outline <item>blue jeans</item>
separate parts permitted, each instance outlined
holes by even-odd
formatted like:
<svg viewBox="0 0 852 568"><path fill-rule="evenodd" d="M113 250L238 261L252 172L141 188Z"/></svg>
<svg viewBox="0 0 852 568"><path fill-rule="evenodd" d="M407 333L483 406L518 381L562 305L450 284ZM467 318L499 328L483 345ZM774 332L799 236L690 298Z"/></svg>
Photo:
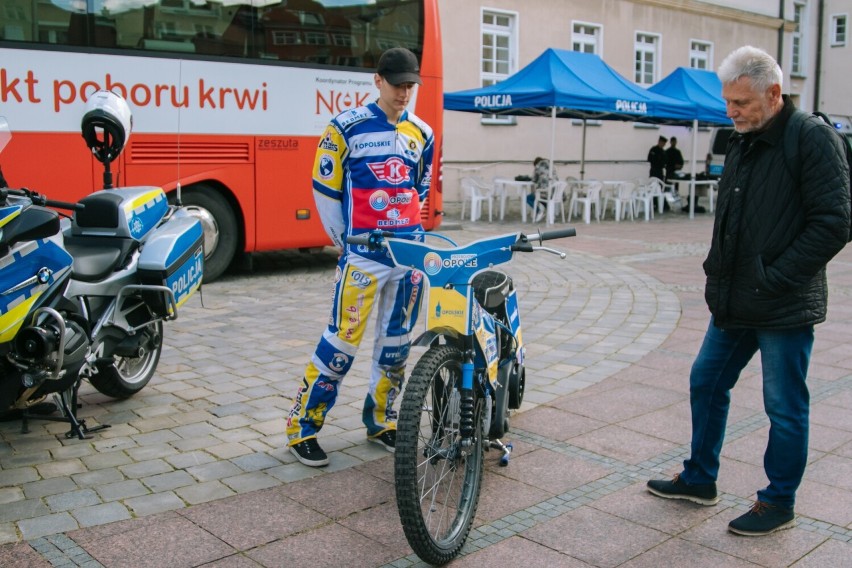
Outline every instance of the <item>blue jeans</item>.
<svg viewBox="0 0 852 568"><path fill-rule="evenodd" d="M531 193L526 196L526 201L528 206L531 208L534 206L535 200L535 193ZM540 203L538 209L540 210L544 210L544 205Z"/></svg>
<svg viewBox="0 0 852 568"><path fill-rule="evenodd" d="M814 339L813 326L782 330L740 329L727 330L719 329L711 318L702 346L692 368L690 378L690 396L692 419L691 456L684 463L683 481L690 484L714 483L717 478L730 401L730 393L744 368L759 349L761 356L764 408L771 424L768 443L764 458L764 469L770 484L757 493L758 500L786 507L793 507L796 492L804 473L808 455L809 393L805 382Z"/></svg>

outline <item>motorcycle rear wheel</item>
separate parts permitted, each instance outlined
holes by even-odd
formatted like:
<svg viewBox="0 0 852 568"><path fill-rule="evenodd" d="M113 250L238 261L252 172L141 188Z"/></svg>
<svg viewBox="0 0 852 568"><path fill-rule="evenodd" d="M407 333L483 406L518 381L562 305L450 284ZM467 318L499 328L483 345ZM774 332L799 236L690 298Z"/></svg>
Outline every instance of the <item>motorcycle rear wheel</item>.
<svg viewBox="0 0 852 568"><path fill-rule="evenodd" d="M162 321L151 322L144 330L138 332L146 334L144 353L139 357L127 357L114 355L111 361L101 361L96 364L98 372L89 378L92 385L100 392L110 397L122 399L131 397L144 388L153 376L156 370L162 351L163 325Z"/></svg>
<svg viewBox="0 0 852 568"><path fill-rule="evenodd" d="M434 564L444 564L457 556L468 536L478 504L483 471L483 405L480 396L475 401L475 429L473 445L466 454L461 452L461 439L458 427L459 417L458 392L452 389L461 385L462 353L454 347L444 345L433 348L422 356L409 378L400 408L395 449L395 473L397 505L404 532L411 547L422 560Z"/></svg>
<svg viewBox="0 0 852 568"><path fill-rule="evenodd" d="M209 283L219 278L226 270L233 260L238 249L238 234L240 230L234 210L229 204L226 198L213 188L205 184L199 184L191 188L187 188L182 197L183 204L190 215L198 218L202 225L204 237L204 282Z"/></svg>

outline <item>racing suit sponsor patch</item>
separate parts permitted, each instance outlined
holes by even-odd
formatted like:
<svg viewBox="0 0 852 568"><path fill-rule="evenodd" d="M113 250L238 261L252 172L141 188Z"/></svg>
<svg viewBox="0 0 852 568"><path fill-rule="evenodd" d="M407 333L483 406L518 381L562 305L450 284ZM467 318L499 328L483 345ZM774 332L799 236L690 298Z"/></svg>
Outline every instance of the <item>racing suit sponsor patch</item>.
<svg viewBox="0 0 852 568"><path fill-rule="evenodd" d="M331 179L334 175L334 170L335 166L333 157L329 155L325 154L320 158L319 167L319 173L321 178L325 180Z"/></svg>
<svg viewBox="0 0 852 568"><path fill-rule="evenodd" d="M366 229L404 227L420 224L420 213L419 198L413 189L399 189L377 190L365 188L361 189L353 188L352 195L352 229Z"/></svg>
<svg viewBox="0 0 852 568"><path fill-rule="evenodd" d="M367 164L370 169L377 180L387 182L396 185L410 180L409 174L412 168L405 163L401 158L394 156L382 162L375 162Z"/></svg>
<svg viewBox="0 0 852 568"><path fill-rule="evenodd" d="M331 140L331 133L327 133L322 139L319 145L319 148L335 152L339 151L339 146Z"/></svg>

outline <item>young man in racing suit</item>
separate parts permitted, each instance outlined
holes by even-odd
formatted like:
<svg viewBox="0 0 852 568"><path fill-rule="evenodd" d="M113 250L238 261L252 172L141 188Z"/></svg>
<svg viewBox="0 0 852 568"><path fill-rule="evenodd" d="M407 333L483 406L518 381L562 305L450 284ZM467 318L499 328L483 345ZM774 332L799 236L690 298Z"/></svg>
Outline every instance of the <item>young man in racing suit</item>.
<svg viewBox="0 0 852 568"><path fill-rule="evenodd" d="M316 467L328 464L328 458L317 442L317 435L335 402L341 382L350 369L373 308L377 313L376 334L369 387L361 414L369 439L393 452L396 438L396 413L392 407L401 387L410 346L409 335L416 322L422 297L422 274L394 266L386 250L372 250L345 242L345 237L378 229L403 233L420 230L420 211L430 188L433 153L433 135L430 127L406 109L416 85L421 83L416 56L405 48L392 48L381 55L374 80L380 94L377 102L343 112L331 120L319 142L313 170L313 187L316 204L326 232L342 253L337 266L330 320L308 365L288 417L286 431L291 452L305 465Z"/></svg>

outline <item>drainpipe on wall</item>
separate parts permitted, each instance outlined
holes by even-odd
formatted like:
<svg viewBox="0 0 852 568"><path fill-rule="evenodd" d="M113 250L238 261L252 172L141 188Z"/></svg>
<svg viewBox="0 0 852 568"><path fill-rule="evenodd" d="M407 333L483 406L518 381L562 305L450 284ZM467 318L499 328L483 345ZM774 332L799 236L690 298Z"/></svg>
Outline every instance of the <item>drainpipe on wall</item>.
<svg viewBox="0 0 852 568"><path fill-rule="evenodd" d="M824 11L825 5L824 0L819 0L818 9L817 51L816 53L814 94L813 111L820 111L820 91L822 76L822 72L821 68L822 62L823 37L824 29Z"/></svg>
<svg viewBox="0 0 852 568"><path fill-rule="evenodd" d="M779 18L782 20L778 32L778 47L776 59L777 63L783 68L783 57L784 35L785 13L785 0L779 0Z"/></svg>

